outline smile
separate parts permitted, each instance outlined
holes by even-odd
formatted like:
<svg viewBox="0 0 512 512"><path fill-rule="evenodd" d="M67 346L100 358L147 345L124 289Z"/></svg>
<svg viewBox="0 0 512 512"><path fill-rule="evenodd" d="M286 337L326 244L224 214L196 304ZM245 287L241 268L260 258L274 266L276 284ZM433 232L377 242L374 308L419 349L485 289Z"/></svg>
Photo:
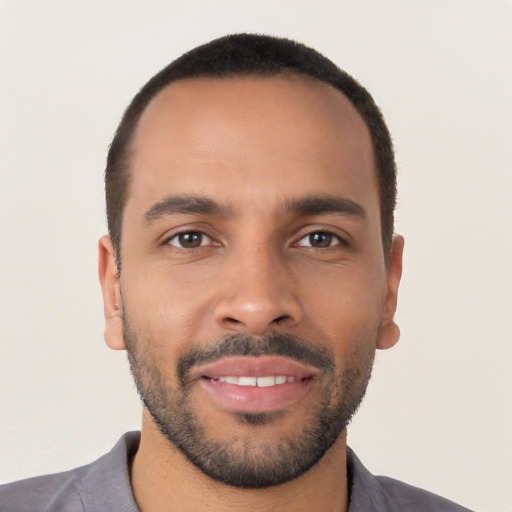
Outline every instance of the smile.
<svg viewBox="0 0 512 512"><path fill-rule="evenodd" d="M295 382L295 377L291 376L264 376L260 377L248 376L221 376L214 380L240 386L265 387L269 387Z"/></svg>
<svg viewBox="0 0 512 512"><path fill-rule="evenodd" d="M234 356L203 365L195 369L192 379L200 384L199 389L205 392L204 398L224 410L234 412L246 412L253 413L273 411L287 407L300 400L314 384L315 376L319 373L318 369L289 358L277 356L243 357Z"/></svg>

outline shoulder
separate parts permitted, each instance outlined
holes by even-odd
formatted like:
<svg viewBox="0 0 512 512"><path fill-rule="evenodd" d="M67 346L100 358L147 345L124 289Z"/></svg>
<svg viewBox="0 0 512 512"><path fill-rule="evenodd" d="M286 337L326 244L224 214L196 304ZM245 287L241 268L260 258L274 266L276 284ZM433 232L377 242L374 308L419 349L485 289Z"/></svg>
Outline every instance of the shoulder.
<svg viewBox="0 0 512 512"><path fill-rule="evenodd" d="M36 477L23 480L0 486L0 510L3 512L41 512L46 511L57 495L67 495L68 501L73 499L73 486L74 470L55 474ZM82 507L76 509L81 511ZM77 495L75 501L79 498Z"/></svg>
<svg viewBox="0 0 512 512"><path fill-rule="evenodd" d="M9 512L82 512L86 510L110 510L137 511L131 490L128 467L130 458L137 450L140 438L138 432L132 432L124 435L110 452L90 464L65 472L31 478L0 486L0 512Z"/></svg>
<svg viewBox="0 0 512 512"><path fill-rule="evenodd" d="M387 501L399 510L406 511L408 510L413 511L446 512L470 512L470 510L447 499L420 488L405 483L388 477L375 477L378 482L384 496Z"/></svg>
<svg viewBox="0 0 512 512"><path fill-rule="evenodd" d="M467 508L463 507L449 500L422 489L391 478L380 476L375 476L370 473L352 451L348 448L347 455L347 469L350 492L350 505L349 512L364 512L369 510L383 512L472 512Z"/></svg>

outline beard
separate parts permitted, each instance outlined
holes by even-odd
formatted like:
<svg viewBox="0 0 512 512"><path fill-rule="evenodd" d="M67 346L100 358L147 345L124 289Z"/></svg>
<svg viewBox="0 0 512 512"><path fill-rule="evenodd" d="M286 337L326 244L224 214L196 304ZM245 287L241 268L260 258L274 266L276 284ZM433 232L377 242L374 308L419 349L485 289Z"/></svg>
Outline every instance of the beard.
<svg viewBox="0 0 512 512"><path fill-rule="evenodd" d="M282 484L298 477L314 466L334 443L348 424L362 401L370 378L374 355L374 349L355 352L346 360L343 370L337 371L333 355L327 350L292 335L272 332L262 336L232 335L206 347L191 347L179 359L176 366L177 383L173 385L168 376L170 372L163 372L152 353L141 348L151 346L150 340L140 340L123 317L124 332L131 371L140 397L162 435L197 468L210 478L231 486L250 489L259 489ZM239 431L228 432L224 441L208 438L208 427L194 408L194 403L190 395L190 371L194 366L233 356L257 357L262 355L288 357L320 369L324 377L318 383L322 395L302 425L295 424L295 431L281 437L276 441L258 441L257 427L277 422L287 412L282 410L257 413L233 412L229 414L240 424L254 427L254 435L242 437ZM369 343L361 343L358 347L369 347Z"/></svg>

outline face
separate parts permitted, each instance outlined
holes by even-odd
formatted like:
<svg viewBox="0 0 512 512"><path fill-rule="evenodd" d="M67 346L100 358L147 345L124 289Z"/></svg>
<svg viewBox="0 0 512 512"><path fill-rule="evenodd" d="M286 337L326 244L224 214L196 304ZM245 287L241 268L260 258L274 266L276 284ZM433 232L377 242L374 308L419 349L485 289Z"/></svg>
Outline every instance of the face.
<svg viewBox="0 0 512 512"><path fill-rule="evenodd" d="M264 487L285 482L309 470L337 440L364 395L376 349L394 345L399 335L393 319L401 267L401 240L395 239L387 267L382 249L379 201L370 136L365 124L346 98L330 86L297 77L249 78L187 80L170 85L151 102L141 118L134 139L128 196L124 212L121 247L122 273L117 277L111 244L104 238L100 244L100 275L104 291L107 341L113 348L127 348L136 384L153 421L163 435L203 472L216 480L242 487Z"/></svg>

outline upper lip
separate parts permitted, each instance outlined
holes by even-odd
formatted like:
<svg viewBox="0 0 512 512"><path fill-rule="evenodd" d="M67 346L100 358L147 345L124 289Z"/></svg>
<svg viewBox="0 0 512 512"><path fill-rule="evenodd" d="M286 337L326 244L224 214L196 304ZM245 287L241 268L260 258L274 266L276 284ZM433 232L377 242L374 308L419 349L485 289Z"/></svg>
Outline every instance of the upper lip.
<svg viewBox="0 0 512 512"><path fill-rule="evenodd" d="M217 379L223 376L233 376L237 377L248 376L260 377L267 376L292 376L299 380L311 377L319 370L292 359L280 356L260 356L256 357L240 356L233 356L224 358L214 362L205 364L198 367L193 372L193 377L198 378L205 377L213 379Z"/></svg>

